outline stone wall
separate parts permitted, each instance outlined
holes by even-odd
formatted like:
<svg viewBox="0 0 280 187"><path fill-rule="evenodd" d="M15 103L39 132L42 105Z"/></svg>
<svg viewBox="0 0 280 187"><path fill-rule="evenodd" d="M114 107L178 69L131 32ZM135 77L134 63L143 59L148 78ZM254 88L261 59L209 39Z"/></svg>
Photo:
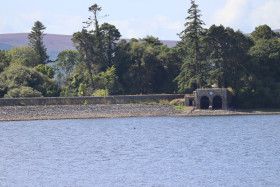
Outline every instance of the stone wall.
<svg viewBox="0 0 280 187"><path fill-rule="evenodd" d="M0 99L0 106L5 106L26 105L68 105L89 104L122 104L131 103L152 102L158 102L161 100L165 100L170 101L174 99L184 98L184 94L161 94L159 95L143 95L121 96L117 96L95 97L58 97L48 98L44 97L40 98L24 98L4 99Z"/></svg>
<svg viewBox="0 0 280 187"><path fill-rule="evenodd" d="M194 94L186 94L185 97L185 105L188 106L195 106L196 105L195 102L195 91Z"/></svg>
<svg viewBox="0 0 280 187"><path fill-rule="evenodd" d="M196 107L197 109L201 109L201 100L203 97L207 97L209 100L209 109L212 109L214 102L213 104L213 99L217 96L221 98L222 105L221 108L222 109L226 110L228 107L228 90L225 88L221 89L197 89L195 93L196 95L195 99Z"/></svg>

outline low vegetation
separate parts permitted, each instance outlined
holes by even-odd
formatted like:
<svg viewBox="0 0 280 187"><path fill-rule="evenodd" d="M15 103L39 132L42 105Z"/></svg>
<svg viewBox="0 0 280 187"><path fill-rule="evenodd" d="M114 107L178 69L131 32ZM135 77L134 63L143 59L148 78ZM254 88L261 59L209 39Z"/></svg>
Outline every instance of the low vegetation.
<svg viewBox="0 0 280 187"><path fill-rule="evenodd" d="M169 104L173 106L175 110L184 111L187 109L187 105L186 107L184 99L174 99L176 100L172 100Z"/></svg>

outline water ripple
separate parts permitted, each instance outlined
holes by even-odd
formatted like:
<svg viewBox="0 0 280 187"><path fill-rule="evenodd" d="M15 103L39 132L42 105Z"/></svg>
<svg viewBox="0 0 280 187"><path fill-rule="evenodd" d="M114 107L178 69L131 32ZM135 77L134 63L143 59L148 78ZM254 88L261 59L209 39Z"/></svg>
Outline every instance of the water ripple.
<svg viewBox="0 0 280 187"><path fill-rule="evenodd" d="M280 186L280 115L271 116L242 116L220 117L167 117L100 119L66 120L27 121L15 122L0 122L0 187L23 186L165 186Z"/></svg>

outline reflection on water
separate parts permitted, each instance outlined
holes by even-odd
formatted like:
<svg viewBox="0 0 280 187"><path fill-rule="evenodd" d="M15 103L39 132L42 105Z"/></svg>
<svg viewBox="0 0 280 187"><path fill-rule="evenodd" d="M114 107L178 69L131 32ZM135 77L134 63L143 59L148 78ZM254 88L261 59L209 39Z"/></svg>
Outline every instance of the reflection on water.
<svg viewBox="0 0 280 187"><path fill-rule="evenodd" d="M163 117L73 120L5 122L0 122L0 186L6 187L15 186L280 186L280 115L272 116L244 116L222 117Z"/></svg>

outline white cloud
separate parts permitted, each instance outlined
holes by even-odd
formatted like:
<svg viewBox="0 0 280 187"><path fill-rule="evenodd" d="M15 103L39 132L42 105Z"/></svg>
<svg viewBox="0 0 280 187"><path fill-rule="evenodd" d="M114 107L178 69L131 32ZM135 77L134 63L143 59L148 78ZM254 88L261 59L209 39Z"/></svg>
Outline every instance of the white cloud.
<svg viewBox="0 0 280 187"><path fill-rule="evenodd" d="M169 18L165 16L159 15L156 16L151 18L147 20L148 19L133 19L113 21L109 22L114 25L118 28L122 35L122 38L142 38L148 36L146 35L151 35L159 38L158 34L160 34L162 38L159 39L173 39L177 38L176 34L174 36L174 33L180 33L182 29L183 31L184 23L179 21L174 21Z"/></svg>
<svg viewBox="0 0 280 187"><path fill-rule="evenodd" d="M263 5L252 11L250 17L251 27L256 27L260 25L266 24L270 26L273 29L280 29L280 1L278 0L268 0L270 1L266 1Z"/></svg>
<svg viewBox="0 0 280 187"><path fill-rule="evenodd" d="M32 27L34 22L38 20L42 17L40 13L36 12L31 13L31 12L28 13L12 12L12 14L9 18L9 19L5 16L1 16L0 14L0 33L13 33L28 32L30 31Z"/></svg>
<svg viewBox="0 0 280 187"><path fill-rule="evenodd" d="M155 18L154 22L155 20L155 25L159 25L160 27L160 29L176 30L180 31L183 30L184 26L184 23L179 21L173 21L168 18L169 17L159 15Z"/></svg>
<svg viewBox="0 0 280 187"><path fill-rule="evenodd" d="M224 7L220 9L215 12L213 17L212 18L212 22L217 25L222 24L226 26L230 26L235 25L243 19L245 19L244 17L246 12L247 6L249 2L249 0L227 0L227 1Z"/></svg>
<svg viewBox="0 0 280 187"><path fill-rule="evenodd" d="M3 32L6 28L8 26L6 21L3 19L2 18L1 14L0 16L0 33L4 33Z"/></svg>
<svg viewBox="0 0 280 187"><path fill-rule="evenodd" d="M280 0L227 0L224 6L216 11L213 15L211 20L211 24L217 24L217 25L221 24L231 27L235 29L240 29L247 33L252 32L257 26L265 24L269 25L273 29L280 29L280 10L279 12L280 4Z"/></svg>
<svg viewBox="0 0 280 187"><path fill-rule="evenodd" d="M2 17L0 12L0 33L13 33L30 32L36 21L40 21L44 24L46 28L45 33L60 34L67 34L72 35L74 32L79 31L82 29L83 24L82 22L88 18L86 17L82 17L81 15L77 15L73 14L69 15L59 13L53 14L47 14L43 12L41 12L31 11L27 13L25 12L20 12L14 11L13 10L12 15L9 19L10 20L9 22Z"/></svg>
<svg viewBox="0 0 280 187"><path fill-rule="evenodd" d="M82 16L70 15L56 14L44 19L46 20L46 22L45 26L47 27L46 32L46 33L59 34L67 34L71 35L75 32L80 31L84 25L83 22L85 20Z"/></svg>
<svg viewBox="0 0 280 187"><path fill-rule="evenodd" d="M30 32L34 24L34 22L38 21L42 21L43 17L42 13L38 12L30 12L26 13L18 12L14 12L13 29L18 31L19 32Z"/></svg>
<svg viewBox="0 0 280 187"><path fill-rule="evenodd" d="M140 30L132 29L128 29L127 31L126 29L125 35L121 38L141 38L145 36L142 36L143 30L142 31Z"/></svg>
<svg viewBox="0 0 280 187"><path fill-rule="evenodd" d="M179 21L175 21L177 22L169 23L167 26L168 29L177 30L180 32L181 31L184 29L184 23Z"/></svg>
<svg viewBox="0 0 280 187"><path fill-rule="evenodd" d="M134 21L132 20L121 20L123 21L117 20L113 20L115 21L112 21L109 23L115 25L118 29L129 28L130 23Z"/></svg>

